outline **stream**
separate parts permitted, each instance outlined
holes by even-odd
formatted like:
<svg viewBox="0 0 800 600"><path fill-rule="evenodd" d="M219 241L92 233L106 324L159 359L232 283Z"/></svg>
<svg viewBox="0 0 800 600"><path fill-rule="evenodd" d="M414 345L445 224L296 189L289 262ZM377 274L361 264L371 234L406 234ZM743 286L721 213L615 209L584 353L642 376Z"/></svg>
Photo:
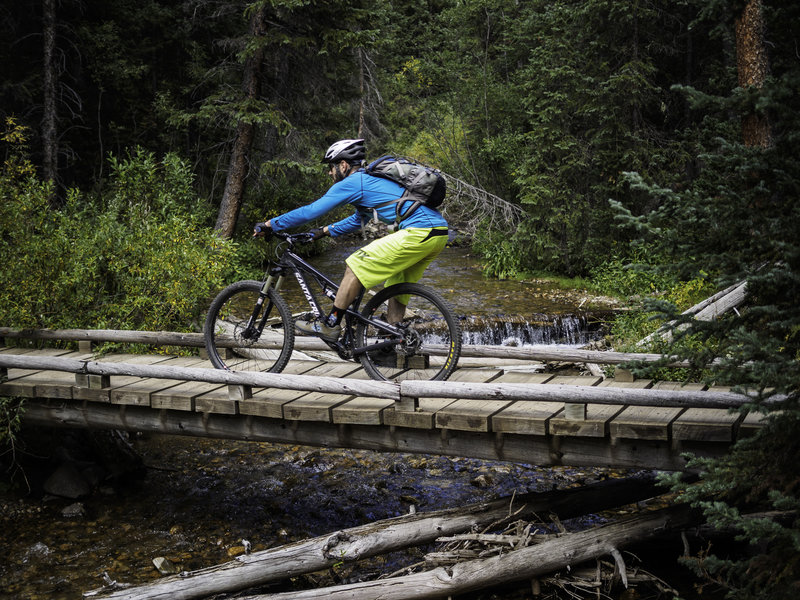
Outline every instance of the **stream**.
<svg viewBox="0 0 800 600"><path fill-rule="evenodd" d="M143 462L142 468L113 476L113 467L91 452L97 433L73 430L54 437L51 431L33 431L15 451L22 458L31 492L18 472L13 489L0 479L0 599L49 600L75 599L110 580L136 585L161 576L153 561L164 557L166 570L193 570L227 561L249 548L256 551L411 511L437 510L519 493L571 487L623 474L600 469L540 468L535 466L426 455L407 455L153 435L133 435L129 441ZM423 281L440 291L460 314L469 316L467 343L537 344L546 343L581 345L603 334L599 324L614 307L578 291L560 290L543 281L524 282L485 280L477 260L464 248L448 248L428 270ZM369 560L357 567L299 577L261 591L286 591L375 577L420 560L419 549ZM68 466L91 483L91 492L77 499L45 493L41 484L58 466ZM343 259L354 247L343 246L310 261L337 280L343 271Z"/></svg>
<svg viewBox="0 0 800 600"><path fill-rule="evenodd" d="M565 289L548 280L524 281L489 279L484 276L479 260L465 247L447 247L427 269L420 282L437 290L451 305L457 315L463 317L464 343L522 346L528 344L557 344L573 346L584 345L602 336L606 324L617 307L613 299L595 296L585 291ZM344 272L344 260L348 255L361 246L361 242L346 240L333 246L331 250L322 255L307 260L338 283ZM294 309L307 310L307 305L295 283L291 281L282 292Z"/></svg>

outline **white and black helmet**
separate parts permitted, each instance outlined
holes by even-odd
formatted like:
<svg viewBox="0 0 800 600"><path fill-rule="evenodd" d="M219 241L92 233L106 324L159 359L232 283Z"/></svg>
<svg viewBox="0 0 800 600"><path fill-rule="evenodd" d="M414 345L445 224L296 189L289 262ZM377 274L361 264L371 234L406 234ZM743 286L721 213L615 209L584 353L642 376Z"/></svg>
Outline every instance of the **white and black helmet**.
<svg viewBox="0 0 800 600"><path fill-rule="evenodd" d="M344 139L336 142L328 148L322 161L324 163L336 163L343 160L349 163L358 163L365 159L366 153L364 143L364 139Z"/></svg>

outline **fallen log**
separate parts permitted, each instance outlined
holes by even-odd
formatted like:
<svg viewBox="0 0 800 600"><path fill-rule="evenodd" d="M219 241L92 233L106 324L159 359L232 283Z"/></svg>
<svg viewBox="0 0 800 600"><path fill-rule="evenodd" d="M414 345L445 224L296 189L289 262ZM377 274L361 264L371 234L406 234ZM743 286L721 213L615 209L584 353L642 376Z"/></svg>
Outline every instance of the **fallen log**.
<svg viewBox="0 0 800 600"><path fill-rule="evenodd" d="M230 562L200 570L166 577L138 587L115 591L104 598L116 600L152 600L163 599L186 600L233 592L328 568L339 562L351 563L362 559L433 542L439 537L469 531L474 527L484 527L511 517L515 519L532 518L538 513L556 512L562 519L599 511L649 498L657 493L655 477L649 474L640 477L609 481L573 489L539 493L530 493L464 507L397 517L242 556Z"/></svg>
<svg viewBox="0 0 800 600"><path fill-rule="evenodd" d="M507 583L529 579L606 555L612 555L625 581L626 577L619 548L632 543L681 529L699 522L700 516L684 504L652 512L645 512L612 524L600 526L586 531L565 534L546 542L488 558L472 560L399 577L311 590L262 595L241 596L239 600L310 600L321 597L331 600L405 600L437 598L466 593L497 586L499 582Z"/></svg>
<svg viewBox="0 0 800 600"><path fill-rule="evenodd" d="M682 316L693 316L694 320L707 321L712 321L728 311L737 307L747 298L747 287L746 280L733 285L683 312ZM670 327L674 326L675 322L671 321L638 342L636 346L641 347L654 340L658 339L668 342L672 340L672 333ZM678 330L686 328L687 324L678 325Z"/></svg>
<svg viewBox="0 0 800 600"><path fill-rule="evenodd" d="M684 311L683 316L692 316L697 320L711 321L728 311L737 307L745 300L747 291L746 281L741 281L715 294ZM636 347L642 347L656 339L667 341L672 340L672 334L669 328L675 324L673 320L637 342ZM598 364L610 364L608 360L601 359L587 361L586 366L591 373L596 376L605 376ZM679 366L684 367L688 366L688 361L676 361L664 366ZM648 354L643 354L646 358L643 362L653 362ZM616 353L611 349L607 353L624 355L626 353ZM642 360L637 357L630 360ZM684 323L681 328L687 327Z"/></svg>

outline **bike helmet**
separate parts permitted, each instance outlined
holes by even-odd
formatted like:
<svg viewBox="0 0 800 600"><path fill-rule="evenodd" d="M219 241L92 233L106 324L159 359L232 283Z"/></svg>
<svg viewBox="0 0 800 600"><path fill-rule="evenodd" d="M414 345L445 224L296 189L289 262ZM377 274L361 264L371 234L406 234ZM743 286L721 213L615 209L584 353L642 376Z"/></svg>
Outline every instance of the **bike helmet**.
<svg viewBox="0 0 800 600"><path fill-rule="evenodd" d="M331 164L344 160L350 163L358 163L364 160L366 155L364 143L364 139L345 139L336 142L330 146L326 152L322 162Z"/></svg>

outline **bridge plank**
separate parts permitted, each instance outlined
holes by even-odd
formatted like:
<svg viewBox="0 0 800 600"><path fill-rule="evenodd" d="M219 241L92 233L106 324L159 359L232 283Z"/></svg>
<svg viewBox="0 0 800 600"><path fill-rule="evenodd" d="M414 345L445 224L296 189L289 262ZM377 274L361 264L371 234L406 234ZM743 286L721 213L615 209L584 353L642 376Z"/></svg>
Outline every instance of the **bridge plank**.
<svg viewBox="0 0 800 600"><path fill-rule="evenodd" d="M407 411L398 411L393 407L387 408L383 414L384 423L391 426L407 427L419 429L434 429L436 425L436 412L444 409L456 400L451 398L431 398L421 397L419 401L417 410L413 412ZM499 375L499 371L468 369L458 368L450 376L449 381L475 382L486 382Z"/></svg>
<svg viewBox="0 0 800 600"><path fill-rule="evenodd" d="M762 413L750 412L744 417L739 426L737 434L739 438L748 437L755 434L757 430L761 429L765 424L766 414Z"/></svg>
<svg viewBox="0 0 800 600"><path fill-rule="evenodd" d="M195 399L200 396L221 386L200 382L182 382L184 383L151 393L151 407L155 409L165 409L181 411L195 411Z"/></svg>
<svg viewBox="0 0 800 600"><path fill-rule="evenodd" d="M289 401L283 405L283 418L289 420L332 422L332 409L353 397L352 395L338 394L330 394L317 392L302 393L299 398ZM305 374L312 375L334 377L347 377L362 368L359 364L348 362L331 362L323 364L310 370Z"/></svg>
<svg viewBox="0 0 800 600"><path fill-rule="evenodd" d="M394 406L395 402L390 399L371 397L351 397L351 399L337 406L332 409L332 422L338 424L365 425L383 425L383 414L386 409ZM362 368L347 376L349 378L366 380L370 377Z"/></svg>
<svg viewBox="0 0 800 600"><path fill-rule="evenodd" d="M307 392L292 390L285 390L269 388L258 388L253 390L252 397L239 403L239 414L265 417L279 419L283 419L283 405L304 395ZM293 374L306 374L313 369L321 366L321 362L314 360L291 360L282 373Z"/></svg>
<svg viewBox="0 0 800 600"><path fill-rule="evenodd" d="M610 435L612 439L619 438L658 440L669 440L671 423L685 410L680 408L658 407L628 406L610 423ZM647 389L652 388L653 382L649 380L637 380L630 382L607 380L598 385L602 387L625 389ZM620 400L624 400L624 394L620 394Z"/></svg>
<svg viewBox="0 0 800 600"><path fill-rule="evenodd" d="M35 397L59 399L72 399L73 396L72 389L75 382L75 373L55 371L41 371L24 378L28 382L34 382L34 391ZM62 358L81 359L90 359L92 354L78 351L76 352L69 352L56 355Z"/></svg>
<svg viewBox="0 0 800 600"><path fill-rule="evenodd" d="M730 412L726 409L714 409L688 408L673 424L673 439L681 441L710 441L728 442L733 441L736 436L737 425L743 418L741 413L735 412ZM681 387L679 383L663 382L663 389L706 389L702 384L691 384ZM709 391L729 391L730 387L720 386L712 386Z"/></svg>
<svg viewBox="0 0 800 600"><path fill-rule="evenodd" d="M32 398L37 396L39 392L45 394L40 397L50 397L62 399L72 399L71 387L74 382L74 374L55 371L48 371L21 369L7 369L7 381L0 383L0 395L15 396ZM39 356L74 358L86 357L86 354L65 349L48 348L33 350L19 348L9 348L9 354L22 355L30 353L34 353ZM55 381L51 386L50 381Z"/></svg>
<svg viewBox="0 0 800 600"><path fill-rule="evenodd" d="M586 404L585 419L567 418L565 411L549 420L549 434L559 436L596 437L600 438L608 436L610 422L624 407L609 405ZM555 376L544 385L558 384L562 385L593 386L599 385L604 379L600 376Z"/></svg>
<svg viewBox="0 0 800 600"><path fill-rule="evenodd" d="M184 383L181 379L156 379L148 378L138 380L126 385L115 388L111 391L110 399L112 404L119 404L141 406L152 406L152 399L153 395ZM210 366L209 361L196 357L172 357L158 364L173 367L195 367ZM166 408L162 405L157 408Z"/></svg>
<svg viewBox="0 0 800 600"><path fill-rule="evenodd" d="M221 386L195 397L194 402L195 408L195 412L232 415L239 415L239 402L230 398L228 386Z"/></svg>
<svg viewBox="0 0 800 600"><path fill-rule="evenodd" d="M492 416L512 403L511 401L499 400L473 400L459 399L450 402L435 413L435 421L436 427L462 431L477 431L486 432L490 431ZM461 381L485 383L493 381L503 373L498 370L482 369L480 370L459 370Z"/></svg>
<svg viewBox="0 0 800 600"><path fill-rule="evenodd" d="M111 403L111 391L113 390L145 378L130 376L110 376L110 386L105 388L83 387L85 386L74 385L72 392L74 399ZM122 353L104 356L97 362L122 362L141 365L153 365L170 359L172 357L165 355L151 355L129 354Z"/></svg>
<svg viewBox="0 0 800 600"><path fill-rule="evenodd" d="M492 431L508 433L516 433L532 435L547 435L548 421L563 410L563 403L557 402L526 402L515 402L492 417L491 422ZM498 383L520 383L543 384L552 379L553 375L511 371L507 371L493 382Z"/></svg>

